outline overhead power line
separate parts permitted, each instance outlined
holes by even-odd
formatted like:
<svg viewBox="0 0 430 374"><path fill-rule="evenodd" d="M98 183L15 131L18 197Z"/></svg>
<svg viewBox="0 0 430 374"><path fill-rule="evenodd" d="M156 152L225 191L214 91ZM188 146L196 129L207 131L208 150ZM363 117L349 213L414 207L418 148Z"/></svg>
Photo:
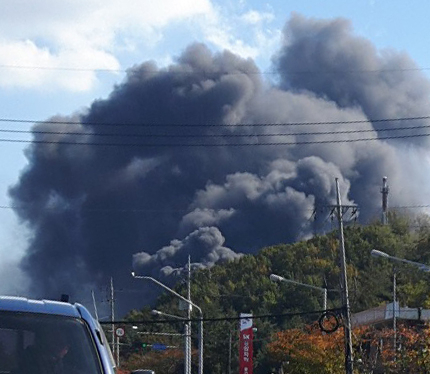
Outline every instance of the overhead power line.
<svg viewBox="0 0 430 374"><path fill-rule="evenodd" d="M130 69L119 69L97 68L90 68L68 67L59 67L41 66L19 65L12 65L0 64L0 68L4 69L8 69L31 70L37 70L58 71L62 71L85 72L126 72Z"/></svg>
<svg viewBox="0 0 430 374"><path fill-rule="evenodd" d="M234 317L202 318L204 322L210 322L233 321L238 321L244 319L261 319L276 318L289 317L311 315L315 315L322 314L326 312L339 313L342 311L342 308L333 308L335 309L320 310L301 312L296 312L277 314L269 314L241 317L242 316ZM178 320L166 319L150 319L152 320L127 321L129 320L121 321L100 321L100 324L118 324L127 325L146 324L169 323L178 323ZM184 318L179 322L185 322L189 321L194 322L198 322L202 320L199 318L194 318L190 319Z"/></svg>
<svg viewBox="0 0 430 374"><path fill-rule="evenodd" d="M330 144L350 143L361 142L374 141L414 138L425 137L430 136L430 134L415 134L411 135L393 136L367 138L347 139L316 140L308 141L273 142L237 143L117 143L85 142L59 141L30 140L8 139L0 139L0 142L19 143L48 144L82 146L93 146L116 147L172 147L179 147L184 148L188 147L192 148L201 147L205 148L228 147L280 146L299 145Z"/></svg>
<svg viewBox="0 0 430 374"><path fill-rule="evenodd" d="M134 208L112 208L96 209L79 207L79 212L98 213L113 213L111 212L120 213L158 213L162 212L181 213L188 213L191 211L188 209L172 209ZM22 210L31 208L33 204L20 204L19 206L5 205L0 205L0 209L17 210ZM394 206L390 207L390 210L403 209L417 209L430 208L430 204L424 204L422 205L398 206ZM233 294L226 295L220 294L222 295L211 295L211 297L251 297L248 295L231 295ZM52 211L61 211L65 209L62 207L47 207L45 206L41 209ZM118 290L115 292L134 292L134 290ZM315 213L315 209L304 209L307 211ZM325 218L324 222L328 221L331 216L329 215ZM313 220L313 215L309 220L309 221ZM375 212L379 212L379 210L375 210ZM41 208L38 206L34 208Z"/></svg>
<svg viewBox="0 0 430 374"><path fill-rule="evenodd" d="M249 75L320 75L343 74L372 74L388 72L409 72L426 71L430 70L429 67L413 67L409 68L371 69L326 70L304 70L290 71L268 70L245 70L223 71L216 72L217 74L228 75L240 75L244 74ZM100 72L125 73L133 70L133 67L128 69L100 68L53 66L20 65L12 64L0 64L1 69L34 70L61 71L84 72ZM180 75L191 75L193 72L168 69L172 66L165 67L161 66L151 71L147 69L144 71L156 74L158 73ZM207 71L207 74L214 75L213 71Z"/></svg>
<svg viewBox="0 0 430 374"><path fill-rule="evenodd" d="M87 208L80 206L76 208L80 213L97 214L103 214L118 213L125 214L129 213L134 215L141 213L141 214L146 213L179 213L186 214L192 212L188 209L164 209L138 208L113 208L95 209ZM52 212L62 212L68 209L64 207L56 207L34 206L31 203L27 204L20 204L19 206L5 205L1 205L0 209L16 210L29 210L34 207L34 209ZM215 297L244 297L246 296L240 295L219 295ZM119 290L115 292L135 292L132 290ZM314 209L304 209L304 211L312 212ZM69 210L74 210L74 208L70 208Z"/></svg>
<svg viewBox="0 0 430 374"><path fill-rule="evenodd" d="M368 119L364 120L332 121L296 122L268 123L212 123L208 122L190 123L162 123L150 122L128 123L90 122L91 121L76 122L78 121L42 120L20 119L4 118L0 118L0 122L8 123L49 124L59 125L100 126L119 126L124 127L128 126L147 127L265 127L288 126L304 126L327 125L355 124L366 123L378 123L385 122L406 121L425 120L430 119L430 115L425 116L406 117L392 118Z"/></svg>
<svg viewBox="0 0 430 374"><path fill-rule="evenodd" d="M349 130L331 131L307 132L273 133L231 134L163 134L145 133L141 134L133 133L99 133L85 132L79 133L73 132L53 131L31 130L0 129L0 133L27 134L57 135L78 136L109 137L121 137L144 138L229 138L260 137L298 136L323 135L351 134L360 133L396 131L400 131L422 129L426 129L430 128L430 125L421 125L423 126L400 127L385 128L376 130L374 129Z"/></svg>
<svg viewBox="0 0 430 374"><path fill-rule="evenodd" d="M143 209L135 208L103 208L98 209L94 208L85 208L79 207L79 212L94 213L109 213L113 212L118 213L158 213L162 212L175 213L190 213L189 209L159 209L141 208ZM23 210L30 209L33 207L36 209L42 209L48 211L62 211L67 208L61 207L34 206L31 204L20 204L19 206L15 206L1 205L0 209ZM71 207L70 209L72 210L75 208Z"/></svg>
<svg viewBox="0 0 430 374"><path fill-rule="evenodd" d="M419 205L403 206L393 206L389 208L391 209L417 209L426 208L430 208L430 204L426 205Z"/></svg>

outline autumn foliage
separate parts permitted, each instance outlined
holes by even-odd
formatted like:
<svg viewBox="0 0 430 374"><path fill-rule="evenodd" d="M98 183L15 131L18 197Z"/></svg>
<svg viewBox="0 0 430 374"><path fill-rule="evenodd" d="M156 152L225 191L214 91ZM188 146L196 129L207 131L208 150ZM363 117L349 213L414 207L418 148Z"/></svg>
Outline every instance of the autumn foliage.
<svg viewBox="0 0 430 374"><path fill-rule="evenodd" d="M354 368L356 373L430 373L430 330L428 326L414 326L402 323L397 326L396 345L394 345L394 339L393 328L386 326L370 326L353 329ZM343 329L327 335L319 329L317 323L302 329L295 328L277 333L268 347L268 353L272 361L283 369L285 373L298 374L318 373L323 374L339 374L345 372L344 340Z"/></svg>
<svg viewBox="0 0 430 374"><path fill-rule="evenodd" d="M344 372L344 361L341 353L343 350L343 338L342 334L339 330L331 334L324 334L317 325L312 325L302 329L291 329L277 333L273 342L268 345L268 352L272 359L284 366L286 372L291 373L339 373Z"/></svg>

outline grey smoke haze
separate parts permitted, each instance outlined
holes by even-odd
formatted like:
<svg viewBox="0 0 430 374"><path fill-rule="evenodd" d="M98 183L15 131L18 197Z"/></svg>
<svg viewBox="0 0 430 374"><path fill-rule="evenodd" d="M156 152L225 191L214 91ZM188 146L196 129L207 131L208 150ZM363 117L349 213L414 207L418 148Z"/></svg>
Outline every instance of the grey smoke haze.
<svg viewBox="0 0 430 374"><path fill-rule="evenodd" d="M189 253L195 267L208 266L254 252L264 246L306 238L312 235L314 227L310 218L315 207L335 203L335 178L339 178L343 204L358 203L362 222L379 215L381 178L386 174L392 187L390 201L400 204L418 203L413 183L427 166L423 157L427 140L410 138L361 142L317 143L328 140L349 140L394 134L382 130L394 126L417 126L417 121L373 123L369 119L424 116L429 108L429 82L404 53L377 51L369 41L354 36L346 20L321 21L293 15L285 29L285 40L273 62L279 73L279 87L264 81L253 61L243 59L228 51L213 54L202 43L189 46L172 66L161 69L149 62L131 68L124 82L115 87L108 98L95 101L86 112L52 119L56 121L77 121L80 125L47 123L34 125L34 140L50 143L33 143L27 150L29 165L10 192L19 216L35 232L21 266L32 280L31 294L50 298L66 292L76 298L93 287L106 285L110 276L124 288L144 287L129 278L130 270L166 279L186 262ZM328 124L317 126L240 126L246 124L365 121L354 124ZM143 305L141 300L121 300L123 311ZM370 132L323 135L315 132L366 130ZM285 142L291 144L275 146L248 145ZM410 167L407 157L414 157L416 169Z"/></svg>

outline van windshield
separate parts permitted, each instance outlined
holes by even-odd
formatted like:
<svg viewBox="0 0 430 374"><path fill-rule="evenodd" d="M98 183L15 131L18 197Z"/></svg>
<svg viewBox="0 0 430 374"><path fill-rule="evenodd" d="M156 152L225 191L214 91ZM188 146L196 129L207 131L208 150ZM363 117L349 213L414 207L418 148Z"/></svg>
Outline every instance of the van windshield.
<svg viewBox="0 0 430 374"><path fill-rule="evenodd" d="M101 366L98 354L87 325L81 320L77 318L44 314L17 312L0 312L0 373L23 374L102 374Z"/></svg>

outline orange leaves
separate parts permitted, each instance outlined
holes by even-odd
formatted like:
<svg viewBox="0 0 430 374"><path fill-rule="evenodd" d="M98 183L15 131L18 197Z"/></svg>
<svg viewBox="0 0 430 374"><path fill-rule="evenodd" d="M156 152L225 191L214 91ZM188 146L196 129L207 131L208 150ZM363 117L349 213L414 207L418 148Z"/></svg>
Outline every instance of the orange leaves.
<svg viewBox="0 0 430 374"><path fill-rule="evenodd" d="M390 344L386 344L380 349L381 359L385 367L391 370L401 370L416 373L426 373L430 370L429 339L429 327L427 326L401 324L397 327L396 338L396 350L394 353L394 335L392 329L385 328L379 332L380 338Z"/></svg>
<svg viewBox="0 0 430 374"><path fill-rule="evenodd" d="M399 323L397 327L396 340L396 352L394 348L394 338L393 329L389 326L376 328L372 326L355 328L353 332L353 341L355 365L358 371L371 371L383 367L390 372L397 372L426 373L430 372L430 327L421 325L415 326ZM302 329L291 329L277 333L273 340L268 346L268 354L272 360L283 365L286 372L295 374L316 372L326 374L344 373L344 338L342 328L331 334L322 333L315 323Z"/></svg>
<svg viewBox="0 0 430 374"><path fill-rule="evenodd" d="M318 326L313 325L304 329L293 329L284 331L277 334L275 340L268 345L268 351L273 360L288 362L288 373L301 372L306 366L310 371L314 370L319 373L337 373L336 368L342 368L343 363L343 359L339 352L343 350L343 335L338 331L332 334L325 334L319 330Z"/></svg>

